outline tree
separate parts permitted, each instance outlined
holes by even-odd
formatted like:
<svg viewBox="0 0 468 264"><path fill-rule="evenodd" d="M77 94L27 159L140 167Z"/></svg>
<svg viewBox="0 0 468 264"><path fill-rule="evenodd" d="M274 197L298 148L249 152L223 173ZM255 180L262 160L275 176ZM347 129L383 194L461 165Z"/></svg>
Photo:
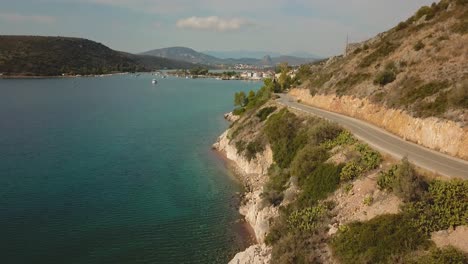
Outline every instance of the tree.
<svg viewBox="0 0 468 264"><path fill-rule="evenodd" d="M283 63L281 64L280 65L280 70L281 74L278 80L279 86L280 84L281 91L283 91L289 88L291 84L292 81L290 76L288 75L289 69L289 67L287 63Z"/></svg>
<svg viewBox="0 0 468 264"><path fill-rule="evenodd" d="M234 105L237 106L245 106L247 99L246 95L243 91L241 92L235 93L234 101Z"/></svg>

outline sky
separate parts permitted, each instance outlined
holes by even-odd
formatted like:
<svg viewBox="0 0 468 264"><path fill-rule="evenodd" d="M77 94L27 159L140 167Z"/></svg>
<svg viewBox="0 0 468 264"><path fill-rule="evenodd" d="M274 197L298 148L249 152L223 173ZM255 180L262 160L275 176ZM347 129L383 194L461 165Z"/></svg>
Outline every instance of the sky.
<svg viewBox="0 0 468 264"><path fill-rule="evenodd" d="M413 14L421 6L431 4L434 0L256 0L76 0L0 0L0 35L42 35L80 37L94 40L117 50L136 53L158 48L177 46L184 46L199 50L248 50L273 51L285 54L296 52L306 52L322 56L342 54L348 34L351 42L362 41L390 28Z"/></svg>

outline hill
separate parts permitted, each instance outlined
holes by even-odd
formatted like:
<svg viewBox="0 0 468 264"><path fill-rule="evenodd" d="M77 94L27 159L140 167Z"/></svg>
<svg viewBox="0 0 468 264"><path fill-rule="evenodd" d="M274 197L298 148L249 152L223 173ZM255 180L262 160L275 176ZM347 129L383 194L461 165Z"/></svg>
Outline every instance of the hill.
<svg viewBox="0 0 468 264"><path fill-rule="evenodd" d="M113 50L99 43L90 40L77 38L61 37L23 36L0 36L0 73L7 75L40 76L54 76L64 74L101 74L114 72L137 71L147 71L156 69L171 68L189 68L195 66L190 63L176 61L164 58L159 58L152 56L143 56L126 53Z"/></svg>
<svg viewBox="0 0 468 264"><path fill-rule="evenodd" d="M298 65L312 62L317 59L311 58L303 58L292 56L280 56L271 58L270 56L266 55L261 59L255 58L228 58L224 59L202 53L186 47L170 47L168 48L157 49L141 53L143 55L148 55L161 57L176 60L184 61L186 62L202 64L219 67L240 64L246 64L254 66L264 66L271 67L283 62L286 62L291 65Z"/></svg>
<svg viewBox="0 0 468 264"><path fill-rule="evenodd" d="M309 74L303 78L303 88L310 89L312 95L321 95L352 96L363 99L369 100L373 103L387 108L402 110L415 117L439 117L458 122L463 126L468 123L468 5L466 0L443 0L439 3L423 7L407 20L386 32L382 33L371 39L360 43L349 44L345 55L331 58L325 61L311 65Z"/></svg>

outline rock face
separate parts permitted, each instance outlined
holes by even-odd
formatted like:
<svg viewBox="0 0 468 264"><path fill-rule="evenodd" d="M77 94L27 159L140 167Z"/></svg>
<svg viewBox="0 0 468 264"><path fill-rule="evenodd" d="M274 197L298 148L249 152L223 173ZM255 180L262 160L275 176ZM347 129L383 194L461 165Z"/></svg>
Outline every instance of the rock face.
<svg viewBox="0 0 468 264"><path fill-rule="evenodd" d="M468 160L468 128L463 127L452 121L432 117L423 119L413 117L401 110L389 109L382 106L371 103L369 100L356 98L349 96L338 97L334 95L319 95L311 96L308 89L291 89L290 94L304 103L320 108L364 120L393 133L405 139L419 144L431 149Z"/></svg>
<svg viewBox="0 0 468 264"><path fill-rule="evenodd" d="M239 210L254 230L258 244L251 246L243 252L238 253L230 263L242 264L247 263L257 264L264 263L269 263L271 249L264 244L264 240L270 226L270 219L278 216L278 209L265 203L260 196L263 190L263 186L267 179L267 173L268 169L273 162L273 154L271 148L267 145L263 153L257 154L256 158L250 161L237 153L237 149L233 145L229 144L228 134L229 130L220 136L218 140L212 147L224 154L227 158L235 163L237 171L241 179L249 191L245 194L245 198Z"/></svg>
<svg viewBox="0 0 468 264"><path fill-rule="evenodd" d="M258 264L269 263L271 258L271 248L268 247L264 244L261 245L257 244L250 247L244 251L237 254L236 255L229 263L230 264L245 264L243 263Z"/></svg>
<svg viewBox="0 0 468 264"><path fill-rule="evenodd" d="M432 233L431 238L435 243L439 247L452 246L468 254L468 243L465 241L468 236L468 226L460 226L455 229L451 230L445 230Z"/></svg>
<svg viewBox="0 0 468 264"><path fill-rule="evenodd" d="M224 116L225 119L230 122L234 122L238 120L240 117L236 115L233 114L233 112L228 112L230 113L226 113Z"/></svg>

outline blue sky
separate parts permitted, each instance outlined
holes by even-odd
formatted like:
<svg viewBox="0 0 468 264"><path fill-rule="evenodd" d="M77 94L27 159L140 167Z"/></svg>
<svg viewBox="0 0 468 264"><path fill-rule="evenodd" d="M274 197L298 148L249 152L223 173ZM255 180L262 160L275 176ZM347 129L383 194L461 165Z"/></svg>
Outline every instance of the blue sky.
<svg viewBox="0 0 468 264"><path fill-rule="evenodd" d="M301 51L327 56L341 53L348 33L352 41L363 40L390 28L411 15L421 6L429 4L434 1L422 0L241 0L234 1L216 0L24 0L0 0L0 34L70 36L88 38L102 43L114 49L131 52L142 52L150 49L174 46L185 46L200 50L265 50L286 53Z"/></svg>

